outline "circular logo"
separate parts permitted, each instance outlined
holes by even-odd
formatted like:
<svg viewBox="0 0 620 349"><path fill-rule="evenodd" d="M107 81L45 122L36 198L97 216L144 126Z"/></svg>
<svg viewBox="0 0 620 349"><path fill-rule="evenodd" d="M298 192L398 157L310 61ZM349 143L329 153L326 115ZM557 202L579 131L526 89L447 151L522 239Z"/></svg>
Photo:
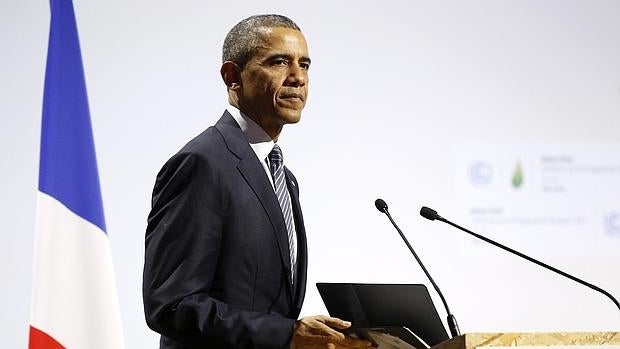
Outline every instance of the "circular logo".
<svg viewBox="0 0 620 349"><path fill-rule="evenodd" d="M616 236L620 237L620 213L616 212L612 212L608 214L607 214L604 219L604 224L606 232L610 235Z"/></svg>
<svg viewBox="0 0 620 349"><path fill-rule="evenodd" d="M485 185L491 182L493 176L493 172L492 167L489 163L482 161L476 161L471 164L469 168L469 174L471 182L476 185Z"/></svg>

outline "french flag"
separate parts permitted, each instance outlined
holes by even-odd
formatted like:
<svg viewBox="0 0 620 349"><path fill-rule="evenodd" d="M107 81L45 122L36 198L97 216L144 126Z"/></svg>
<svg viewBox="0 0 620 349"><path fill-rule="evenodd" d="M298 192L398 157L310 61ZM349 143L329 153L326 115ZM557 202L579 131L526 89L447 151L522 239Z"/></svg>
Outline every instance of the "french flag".
<svg viewBox="0 0 620 349"><path fill-rule="evenodd" d="M41 143L34 258L34 268L29 345L29 349L54 349L58 348L81 349L118 349L124 346L109 240L106 232L88 104L78 36L73 8L72 0L51 0L51 21L43 103Z"/></svg>

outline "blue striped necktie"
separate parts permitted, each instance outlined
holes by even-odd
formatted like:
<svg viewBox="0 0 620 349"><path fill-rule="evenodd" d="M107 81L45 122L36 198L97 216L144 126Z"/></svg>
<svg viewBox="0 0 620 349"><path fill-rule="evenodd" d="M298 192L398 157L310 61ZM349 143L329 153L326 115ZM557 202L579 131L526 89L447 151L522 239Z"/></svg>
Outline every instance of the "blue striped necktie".
<svg viewBox="0 0 620 349"><path fill-rule="evenodd" d="M294 280L294 275L296 267L296 241L294 225L290 195L286 184L284 167L283 162L283 156L280 148L276 143L268 156L270 164L270 168L274 183L275 192L281 208L286 225L288 238L291 269L291 280Z"/></svg>

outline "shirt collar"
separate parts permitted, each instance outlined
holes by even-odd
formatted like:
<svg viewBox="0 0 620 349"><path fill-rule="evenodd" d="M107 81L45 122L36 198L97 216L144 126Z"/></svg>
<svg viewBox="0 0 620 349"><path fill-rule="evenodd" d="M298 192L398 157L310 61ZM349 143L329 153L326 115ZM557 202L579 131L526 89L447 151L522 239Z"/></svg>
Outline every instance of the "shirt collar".
<svg viewBox="0 0 620 349"><path fill-rule="evenodd" d="M237 108L234 106L228 105L227 110L239 125L245 137L252 149L253 149L259 160L264 161L272 150L275 143L267 133L255 122L243 113Z"/></svg>

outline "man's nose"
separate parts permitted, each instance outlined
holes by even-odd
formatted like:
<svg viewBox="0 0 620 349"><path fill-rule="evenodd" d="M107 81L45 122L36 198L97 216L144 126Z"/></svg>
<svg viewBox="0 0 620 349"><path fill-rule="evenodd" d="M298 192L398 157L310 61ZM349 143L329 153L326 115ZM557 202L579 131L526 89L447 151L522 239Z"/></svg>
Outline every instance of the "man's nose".
<svg viewBox="0 0 620 349"><path fill-rule="evenodd" d="M292 64L289 70L289 74L285 82L289 86L299 87L305 85L307 81L307 70L303 68L297 64Z"/></svg>

